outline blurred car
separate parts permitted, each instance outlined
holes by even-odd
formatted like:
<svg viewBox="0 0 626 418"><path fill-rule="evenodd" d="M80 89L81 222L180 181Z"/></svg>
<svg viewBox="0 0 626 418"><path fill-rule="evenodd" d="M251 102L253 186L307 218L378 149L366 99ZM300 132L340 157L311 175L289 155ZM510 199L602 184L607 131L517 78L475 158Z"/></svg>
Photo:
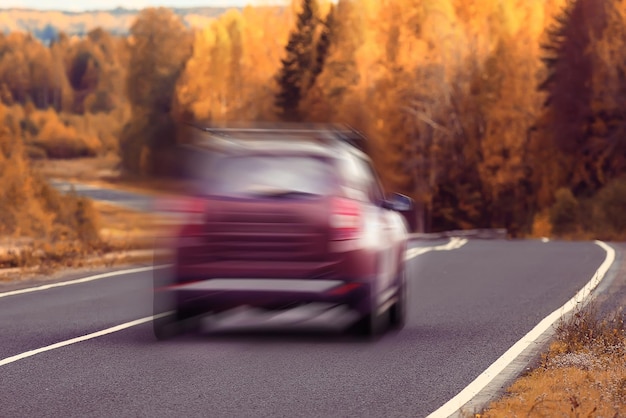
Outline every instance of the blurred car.
<svg viewBox="0 0 626 418"><path fill-rule="evenodd" d="M406 315L406 281L405 256L408 237L406 220L397 212L411 210L412 199L398 194L386 195L369 158L360 148L353 131L327 128L282 128L273 129L215 128L203 129L206 137L195 144L194 157L185 163L193 167L193 189L181 204L183 209L189 216L172 240L172 267L155 275L154 302L155 312L154 333L159 340L178 334L191 319L218 313L243 305L271 310L282 310L314 302L343 305L358 313L359 319L351 329L363 335L377 335L389 326L402 328ZM155 317L170 310L172 315Z"/></svg>

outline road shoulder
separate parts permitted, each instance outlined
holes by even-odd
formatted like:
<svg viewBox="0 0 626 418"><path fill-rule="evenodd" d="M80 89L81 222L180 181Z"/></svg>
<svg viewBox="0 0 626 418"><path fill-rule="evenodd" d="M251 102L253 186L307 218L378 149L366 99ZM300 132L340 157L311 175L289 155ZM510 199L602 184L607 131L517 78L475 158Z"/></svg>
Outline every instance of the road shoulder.
<svg viewBox="0 0 626 418"><path fill-rule="evenodd" d="M552 326L527 348L482 390L469 402L464 405L453 417L465 418L484 411L491 403L500 399L515 382L526 374L540 366L543 354L547 352L556 334L555 326ZM592 293L591 297L595 302L601 316L607 316L615 312L626 304L626 243L610 243L611 247L615 250L615 260L604 278L599 285ZM575 314L571 311L568 315Z"/></svg>

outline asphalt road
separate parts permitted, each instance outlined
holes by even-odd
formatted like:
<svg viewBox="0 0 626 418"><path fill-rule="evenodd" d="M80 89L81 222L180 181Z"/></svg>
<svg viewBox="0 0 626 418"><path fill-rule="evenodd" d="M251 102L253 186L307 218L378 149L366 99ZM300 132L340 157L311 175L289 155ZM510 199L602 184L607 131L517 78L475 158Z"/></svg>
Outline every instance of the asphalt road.
<svg viewBox="0 0 626 418"><path fill-rule="evenodd" d="M460 248L449 251L432 251L417 256L409 262L409 322L401 332L391 332L374 342L356 340L338 331L339 317L319 320L316 326L284 323L274 325L253 316L238 314L224 320L218 331L200 333L165 342L155 342L149 322L0 365L0 416L5 417L120 417L270 417L425 417L458 393L541 320L571 298L589 280L607 254L594 243L471 240ZM0 297L0 363L8 357L151 315L151 272L142 272L28 293ZM432 246L440 243L430 242L416 245Z"/></svg>

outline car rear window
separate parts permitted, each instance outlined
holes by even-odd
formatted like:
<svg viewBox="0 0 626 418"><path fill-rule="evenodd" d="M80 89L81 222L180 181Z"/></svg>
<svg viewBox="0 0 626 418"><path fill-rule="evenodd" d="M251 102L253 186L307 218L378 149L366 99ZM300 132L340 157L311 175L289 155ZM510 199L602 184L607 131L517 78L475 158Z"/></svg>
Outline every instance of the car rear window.
<svg viewBox="0 0 626 418"><path fill-rule="evenodd" d="M203 177L204 191L212 195L240 197L297 193L305 195L327 195L335 189L335 178L333 174L333 166L326 159L302 156L283 156L249 155L247 156L234 156L219 158L207 169L208 173Z"/></svg>

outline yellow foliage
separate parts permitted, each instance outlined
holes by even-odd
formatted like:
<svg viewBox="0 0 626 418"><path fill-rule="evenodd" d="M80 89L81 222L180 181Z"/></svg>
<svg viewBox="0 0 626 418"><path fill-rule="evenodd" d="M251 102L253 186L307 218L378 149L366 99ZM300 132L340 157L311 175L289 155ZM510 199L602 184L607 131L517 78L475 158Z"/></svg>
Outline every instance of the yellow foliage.
<svg viewBox="0 0 626 418"><path fill-rule="evenodd" d="M199 15L191 14L183 17L187 24L194 28L202 28L207 26L211 24L215 19L215 17L210 17Z"/></svg>
<svg viewBox="0 0 626 418"><path fill-rule="evenodd" d="M426 203L427 212L463 227L489 223L492 218L538 236L549 236L552 228L545 212L529 222L526 209L550 206L555 189L567 181L565 157L553 154L557 147L550 146L550 136L536 126L550 123L550 111L543 111L544 94L536 88L545 75L541 47L546 31L568 0L344 0L319 0L319 17L323 19L333 2L338 16L322 73L299 104L306 118L317 121L349 122L370 135L380 155L373 156L387 183ZM63 85L62 112L38 110L32 105L11 109L13 130L19 124L29 152L34 145L54 156L75 156L117 151L120 132L130 116L126 100L106 93L119 88L119 74L134 73L128 85L136 119L141 107L167 109L172 100L170 116L216 121L274 119L275 82L302 0L292 0L283 8L269 6L232 9L215 18L187 14L185 20L193 26L193 53L185 65L169 68L178 43L168 30L159 31L162 40L156 43L141 38L142 31L168 26L175 17L162 9L142 12L142 18L133 26L138 35L119 42L119 62L95 82L92 71L105 61L104 48L65 39L49 49L16 49L0 71L7 78L34 56L44 64L73 67L78 51L90 53L88 77L80 76L72 84L88 83L90 88L83 91ZM618 114L621 66L614 65L623 46L623 22L626 18L617 15L607 27L603 42L594 40L591 109L594 114ZM612 121L596 119L590 125L597 137L612 135ZM145 168L150 150L138 144L131 153L134 163ZM102 114L68 115L66 107L82 101L88 110L102 109ZM8 97L22 81L17 77L0 85L0 96ZM596 166L616 160L607 146ZM149 64L155 45L167 45L157 61ZM160 72L172 74L159 84L146 78ZM145 125L135 125L132 139L145 130ZM14 42L25 42L26 35L11 34ZM38 66L36 74L44 78L47 73ZM188 33L178 22L175 30ZM599 175L601 184L611 176Z"/></svg>
<svg viewBox="0 0 626 418"><path fill-rule="evenodd" d="M242 12L232 9L202 29L195 33L192 56L188 61L184 71L178 81L175 96L176 112L180 113L189 111L195 119L204 120L254 119L261 113L266 112L268 107L259 105L266 96L264 90L271 82L280 62L282 51L290 29L288 25L282 24L290 17L289 12L273 8L256 9L247 6Z"/></svg>
<svg viewBox="0 0 626 418"><path fill-rule="evenodd" d="M548 211L537 213L534 217L533 222L531 236L535 238L550 237L552 234L552 226L550 222L550 215Z"/></svg>
<svg viewBox="0 0 626 418"><path fill-rule="evenodd" d="M4 185L0 190L0 235L38 238L78 240L87 244L98 242L97 217L89 201L71 196L62 196L34 172L24 156L24 150L19 131L12 130L4 124L0 126L0 182ZM0 103L0 121L4 121L6 114L4 106Z"/></svg>
<svg viewBox="0 0 626 418"><path fill-rule="evenodd" d="M98 139L90 135L80 135L78 130L73 126L60 121L54 112L55 116L45 120L37 137L37 144L47 150L49 156L56 157L93 156L100 152L102 145ZM81 123L88 123L87 119Z"/></svg>

